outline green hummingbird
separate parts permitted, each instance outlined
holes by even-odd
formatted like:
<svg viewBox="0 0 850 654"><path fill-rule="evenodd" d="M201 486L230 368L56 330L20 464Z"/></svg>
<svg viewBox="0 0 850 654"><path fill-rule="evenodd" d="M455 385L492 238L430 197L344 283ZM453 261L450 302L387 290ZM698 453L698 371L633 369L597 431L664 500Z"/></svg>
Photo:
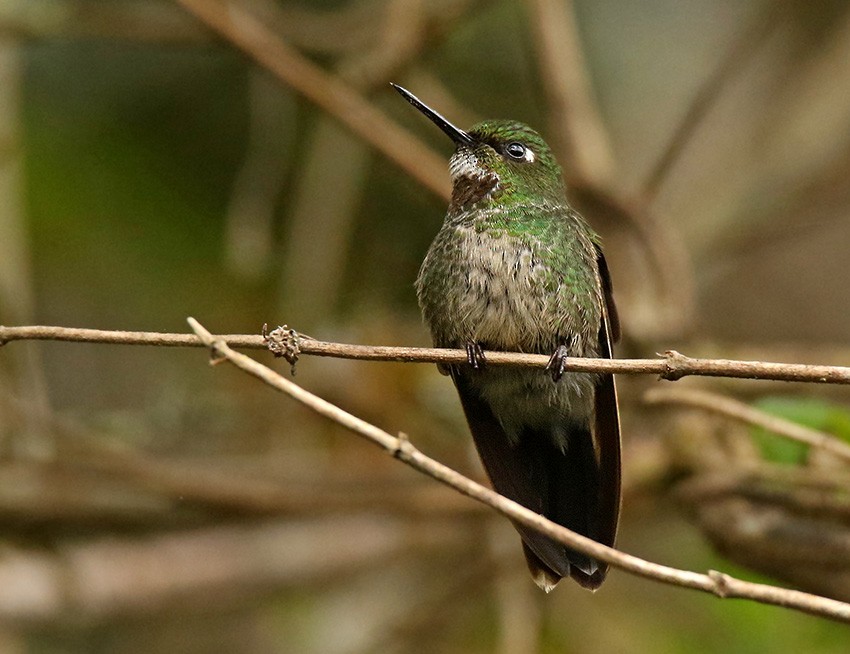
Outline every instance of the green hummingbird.
<svg viewBox="0 0 850 654"><path fill-rule="evenodd" d="M564 357L612 357L612 344L620 335L609 272L596 234L568 201L561 169L541 136L523 123L501 120L484 121L467 131L459 129L404 88L391 85L453 140L456 148L449 165L453 188L447 215L424 260L415 284L421 311L437 347L466 349L468 365L445 366L440 370L453 378L480 458L496 491L561 525L611 547L615 543L620 505L620 434L616 392L612 375L564 372ZM515 524L533 580L547 593L567 575L587 589L597 589L606 578L608 565L567 547L523 525ZM487 350L551 354L547 370L485 366Z"/></svg>

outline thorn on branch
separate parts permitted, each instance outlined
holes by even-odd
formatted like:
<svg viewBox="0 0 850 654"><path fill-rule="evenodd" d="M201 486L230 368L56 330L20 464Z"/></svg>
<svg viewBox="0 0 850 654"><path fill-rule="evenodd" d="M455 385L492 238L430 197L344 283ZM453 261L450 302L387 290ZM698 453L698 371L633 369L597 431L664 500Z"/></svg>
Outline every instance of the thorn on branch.
<svg viewBox="0 0 850 654"><path fill-rule="evenodd" d="M675 350L669 350L660 355L665 357L665 370L658 376L662 379L670 381L676 381L688 374L684 366L689 358Z"/></svg>
<svg viewBox="0 0 850 654"><path fill-rule="evenodd" d="M392 453L393 457L405 461L409 461L414 453L416 452L416 448L411 443L407 434L403 432L399 432L397 436L397 443L396 447Z"/></svg>
<svg viewBox="0 0 850 654"><path fill-rule="evenodd" d="M290 365L292 376L295 376L297 363L301 352L301 335L295 330L288 327L287 325L279 326L269 332L267 323L264 323L262 330L262 335L266 343L267 348L276 357L284 357Z"/></svg>
<svg viewBox="0 0 850 654"><path fill-rule="evenodd" d="M708 577L714 582L713 593L721 598L725 598L729 597L731 589L730 586L730 579L729 575L723 573L715 570L708 570Z"/></svg>

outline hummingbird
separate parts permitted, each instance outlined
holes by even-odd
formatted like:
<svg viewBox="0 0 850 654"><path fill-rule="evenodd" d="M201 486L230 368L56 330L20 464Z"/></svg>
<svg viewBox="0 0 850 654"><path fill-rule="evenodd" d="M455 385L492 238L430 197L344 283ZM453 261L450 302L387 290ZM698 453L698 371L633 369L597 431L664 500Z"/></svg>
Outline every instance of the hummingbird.
<svg viewBox="0 0 850 654"><path fill-rule="evenodd" d="M466 349L467 364L441 366L440 372L452 376L477 450L495 491L571 530L611 547L615 543L620 509L620 431L616 391L612 375L565 372L565 357L610 357L620 328L608 269L598 236L567 200L562 171L541 135L523 123L507 120L487 120L464 132L401 86L391 85L455 143L449 166L453 190L446 216L424 259L415 284L419 305L436 347ZM608 564L574 550L526 526L515 523L533 581L547 593L565 576L594 591L606 580ZM550 354L546 369L487 366L487 350Z"/></svg>

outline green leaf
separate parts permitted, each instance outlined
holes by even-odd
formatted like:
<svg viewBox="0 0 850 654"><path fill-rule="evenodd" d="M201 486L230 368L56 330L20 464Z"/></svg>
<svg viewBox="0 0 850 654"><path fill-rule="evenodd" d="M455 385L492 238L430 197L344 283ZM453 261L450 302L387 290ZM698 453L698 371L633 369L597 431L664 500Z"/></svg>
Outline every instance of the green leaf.
<svg viewBox="0 0 850 654"><path fill-rule="evenodd" d="M829 433L850 443L850 407L819 399L769 396L755 402L754 407L774 416L785 419L803 426ZM766 460L790 464L800 464L804 462L808 450L808 446L779 437L763 428L753 428L752 433L754 438L759 445L763 456Z"/></svg>

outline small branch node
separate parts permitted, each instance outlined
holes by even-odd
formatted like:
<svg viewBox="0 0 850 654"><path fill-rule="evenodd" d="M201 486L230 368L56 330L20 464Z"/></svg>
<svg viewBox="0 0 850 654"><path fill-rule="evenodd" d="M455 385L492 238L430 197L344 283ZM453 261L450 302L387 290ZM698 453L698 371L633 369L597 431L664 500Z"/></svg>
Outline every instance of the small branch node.
<svg viewBox="0 0 850 654"><path fill-rule="evenodd" d="M714 584L712 591L714 594L721 598L726 598L730 597L731 589L730 583L731 579L727 574L714 570L709 570L707 574Z"/></svg>
<svg viewBox="0 0 850 654"><path fill-rule="evenodd" d="M670 381L677 381L688 373L682 366L690 359L684 355L674 350L670 350L658 355L665 357L665 370L658 377Z"/></svg>
<svg viewBox="0 0 850 654"><path fill-rule="evenodd" d="M276 357L284 357L290 365L291 369L291 373L294 377L296 371L296 367L301 351L301 335L295 330L290 328L286 325L278 326L270 332L268 330L268 324L263 324L262 335L266 343L267 348Z"/></svg>
<svg viewBox="0 0 850 654"><path fill-rule="evenodd" d="M397 443L395 448L392 453L393 457L405 461L409 461L412 459L412 455L416 452L416 448L411 443L407 434L403 432L399 432L397 436Z"/></svg>

